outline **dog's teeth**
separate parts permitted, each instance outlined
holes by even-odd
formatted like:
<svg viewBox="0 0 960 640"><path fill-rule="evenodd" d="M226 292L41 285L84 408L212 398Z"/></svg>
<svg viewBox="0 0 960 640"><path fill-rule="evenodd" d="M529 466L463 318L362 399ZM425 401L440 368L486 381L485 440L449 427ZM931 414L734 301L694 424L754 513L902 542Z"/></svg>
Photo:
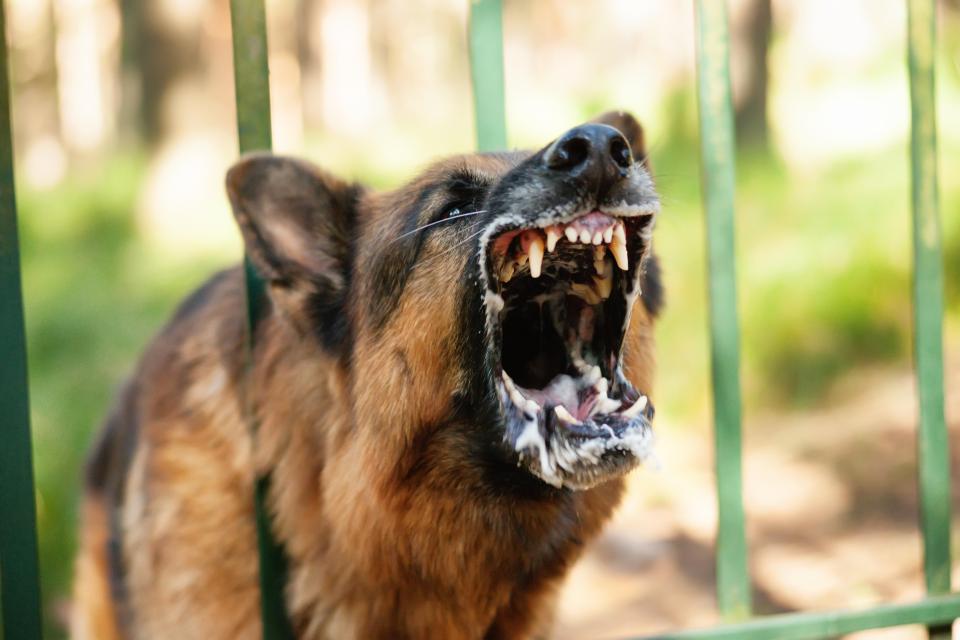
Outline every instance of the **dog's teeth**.
<svg viewBox="0 0 960 640"><path fill-rule="evenodd" d="M613 231L613 236L618 237L625 246L626 244L626 237L625 228L623 222L618 220L615 225Z"/></svg>
<svg viewBox="0 0 960 640"><path fill-rule="evenodd" d="M589 231L585 229L580 231L579 239L582 244L590 244L592 239L591 235Z"/></svg>
<svg viewBox="0 0 960 640"><path fill-rule="evenodd" d="M602 373L599 366L593 365L584 375L584 382L589 385L593 385L602 379Z"/></svg>
<svg viewBox="0 0 960 640"><path fill-rule="evenodd" d="M615 234L609 246L611 253L620 269L624 271L628 271L628 263L629 261L625 241Z"/></svg>
<svg viewBox="0 0 960 640"><path fill-rule="evenodd" d="M536 416L539 414L541 407L535 400L527 399L524 406L524 410L531 415Z"/></svg>
<svg viewBox="0 0 960 640"><path fill-rule="evenodd" d="M516 258L516 262L518 266L523 266L527 264L528 260L528 255L522 251Z"/></svg>
<svg viewBox="0 0 960 640"><path fill-rule="evenodd" d="M553 252L558 241L563 235L559 227L555 226L551 226L546 228L546 250L549 252Z"/></svg>
<svg viewBox="0 0 960 640"><path fill-rule="evenodd" d="M500 271L500 280L505 283L510 281L514 274L515 268L515 264L511 259L505 262Z"/></svg>
<svg viewBox="0 0 960 640"><path fill-rule="evenodd" d="M620 414L624 417L629 418L635 418L639 413L645 409L648 403L648 398L645 396L641 396L633 405Z"/></svg>
<svg viewBox="0 0 960 640"><path fill-rule="evenodd" d="M595 245L600 245L603 241L603 236L602 232L597 231L599 232L595 232L592 239L592 243Z"/></svg>
<svg viewBox="0 0 960 640"><path fill-rule="evenodd" d="M564 231L565 236L569 242L573 243L577 242L578 237L577 232L572 226L567 226Z"/></svg>
<svg viewBox="0 0 960 640"><path fill-rule="evenodd" d="M605 243L609 244L613 236L613 227L608 227L603 233L603 239Z"/></svg>
<svg viewBox="0 0 960 640"><path fill-rule="evenodd" d="M558 419L563 422L575 425L581 425L582 423L573 416L563 405L557 405L554 407L554 411Z"/></svg>
<svg viewBox="0 0 960 640"><path fill-rule="evenodd" d="M528 232L526 240L529 244L527 251L529 256L530 271L532 278L538 278L541 274L542 265L544 253L544 242L538 231Z"/></svg>

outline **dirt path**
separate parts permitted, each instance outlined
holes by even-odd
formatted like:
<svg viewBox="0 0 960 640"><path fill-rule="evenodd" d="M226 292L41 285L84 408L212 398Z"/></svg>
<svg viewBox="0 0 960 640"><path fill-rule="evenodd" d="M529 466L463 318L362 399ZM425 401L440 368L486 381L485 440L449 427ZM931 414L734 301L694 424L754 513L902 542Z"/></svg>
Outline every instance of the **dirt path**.
<svg viewBox="0 0 960 640"><path fill-rule="evenodd" d="M760 613L865 606L880 602L911 600L922 596L921 541L917 525L915 395L911 373L905 372L863 374L836 389L833 397L845 399L822 410L787 416L750 416L745 433L744 487L755 606ZM713 548L715 521L712 438L706 424L686 426L658 419L660 470L642 469L631 476L629 494L617 516L575 570L562 595L557 638L568 640L623 637L715 623ZM947 414L951 427L954 514L960 514L960 383L959 356L948 363ZM856 638L924 638L919 628L904 627L851 635ZM960 531L960 520L954 517L954 532Z"/></svg>

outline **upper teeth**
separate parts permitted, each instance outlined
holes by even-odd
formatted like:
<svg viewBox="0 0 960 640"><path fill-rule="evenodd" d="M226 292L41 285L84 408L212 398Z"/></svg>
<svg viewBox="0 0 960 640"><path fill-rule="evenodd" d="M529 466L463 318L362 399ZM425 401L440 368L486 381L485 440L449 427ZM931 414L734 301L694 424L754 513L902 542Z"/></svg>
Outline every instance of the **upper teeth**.
<svg viewBox="0 0 960 640"><path fill-rule="evenodd" d="M551 226L546 229L546 250L553 253L557 243L562 236L561 231L555 226Z"/></svg>
<svg viewBox="0 0 960 640"><path fill-rule="evenodd" d="M542 264L544 252L544 241L539 231L533 230L524 231L521 241L521 248L523 252L529 256L530 273L533 278L538 278L541 273Z"/></svg>
<svg viewBox="0 0 960 640"><path fill-rule="evenodd" d="M562 237L572 244L577 243L596 246L594 264L597 274L604 274L603 263L605 244L619 268L624 271L628 271L629 261L626 243L626 232L622 220L616 220L604 229L587 229L576 220L565 225L550 225L543 230L537 229L530 229L523 232L520 237L520 253L514 258L507 256L501 265L499 275L501 281L506 282L512 278L517 265L522 266L529 262L530 274L532 278L539 278L542 272L544 252L552 253Z"/></svg>

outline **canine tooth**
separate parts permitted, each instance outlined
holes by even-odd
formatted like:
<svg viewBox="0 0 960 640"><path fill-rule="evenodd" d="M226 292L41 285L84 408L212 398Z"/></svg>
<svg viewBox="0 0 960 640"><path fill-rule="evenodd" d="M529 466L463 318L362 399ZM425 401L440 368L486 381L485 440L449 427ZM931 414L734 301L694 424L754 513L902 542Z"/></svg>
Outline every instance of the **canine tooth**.
<svg viewBox="0 0 960 640"><path fill-rule="evenodd" d="M603 236L602 232L598 231L596 231L592 239L592 243L595 245L600 245L603 241Z"/></svg>
<svg viewBox="0 0 960 640"><path fill-rule="evenodd" d="M570 286L571 291L576 295L582 298L591 305L597 305L601 300L594 288L586 284L573 282Z"/></svg>
<svg viewBox="0 0 960 640"><path fill-rule="evenodd" d="M534 416L539 414L541 408L539 404L535 401L527 398L524 408L526 412Z"/></svg>
<svg viewBox="0 0 960 640"><path fill-rule="evenodd" d="M569 242L573 243L577 242L578 236L577 231L573 227L569 226L565 228L564 233L566 237Z"/></svg>
<svg viewBox="0 0 960 640"><path fill-rule="evenodd" d="M522 411L527 411L527 400L523 395L515 386L512 385L508 387L508 393L513 404Z"/></svg>
<svg viewBox="0 0 960 640"><path fill-rule="evenodd" d="M500 271L500 278L501 282L505 283L510 281L514 275L515 267L515 263L511 260L506 262L505 262Z"/></svg>
<svg viewBox="0 0 960 640"><path fill-rule="evenodd" d="M629 418L635 418L639 413L645 409L648 403L648 399L647 396L641 396L633 405L620 414L624 417Z"/></svg>
<svg viewBox="0 0 960 640"><path fill-rule="evenodd" d="M613 239L609 246L611 253L620 269L624 271L628 271L628 256L625 241L615 234Z"/></svg>
<svg viewBox="0 0 960 640"><path fill-rule="evenodd" d="M546 228L546 250L549 252L553 252L558 241L563 235L559 227L555 226L551 226Z"/></svg>
<svg viewBox="0 0 960 640"><path fill-rule="evenodd" d="M625 246L626 240L625 228L623 222L618 220L614 226L613 235L620 239Z"/></svg>
<svg viewBox="0 0 960 640"><path fill-rule="evenodd" d="M529 256L530 271L532 278L538 278L541 274L544 251L544 242L539 233L535 231L529 233L525 239L529 244L527 251Z"/></svg>
<svg viewBox="0 0 960 640"><path fill-rule="evenodd" d="M554 407L554 411L557 417L560 421L575 425L581 425L582 423L578 420L562 405L557 405Z"/></svg>
<svg viewBox="0 0 960 640"><path fill-rule="evenodd" d="M602 396L594 406L594 412L605 415L615 412L622 404L619 400L612 399L605 396Z"/></svg>
<svg viewBox="0 0 960 640"><path fill-rule="evenodd" d="M582 244L590 244L592 239L589 231L585 229L582 229L579 235L579 239Z"/></svg>
<svg viewBox="0 0 960 640"><path fill-rule="evenodd" d="M603 233L603 239L605 243L609 244L613 236L613 227L608 227Z"/></svg>

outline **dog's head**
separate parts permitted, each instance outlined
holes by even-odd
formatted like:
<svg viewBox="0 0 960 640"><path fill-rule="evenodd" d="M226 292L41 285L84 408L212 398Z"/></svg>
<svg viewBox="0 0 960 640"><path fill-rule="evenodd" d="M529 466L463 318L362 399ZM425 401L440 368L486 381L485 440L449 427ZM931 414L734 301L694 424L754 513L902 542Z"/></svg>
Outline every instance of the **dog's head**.
<svg viewBox="0 0 960 640"><path fill-rule="evenodd" d="M378 437L407 444L467 431L474 444L556 486L583 489L624 473L648 455L652 406L624 375L625 336L642 288L659 201L646 167L641 128L629 114L613 113L572 129L538 151L457 156L438 162L396 192L376 193L343 182L301 161L268 155L252 155L240 161L228 174L228 191L251 259L268 284L274 308L324 349L345 373L358 428L378 429Z"/></svg>

